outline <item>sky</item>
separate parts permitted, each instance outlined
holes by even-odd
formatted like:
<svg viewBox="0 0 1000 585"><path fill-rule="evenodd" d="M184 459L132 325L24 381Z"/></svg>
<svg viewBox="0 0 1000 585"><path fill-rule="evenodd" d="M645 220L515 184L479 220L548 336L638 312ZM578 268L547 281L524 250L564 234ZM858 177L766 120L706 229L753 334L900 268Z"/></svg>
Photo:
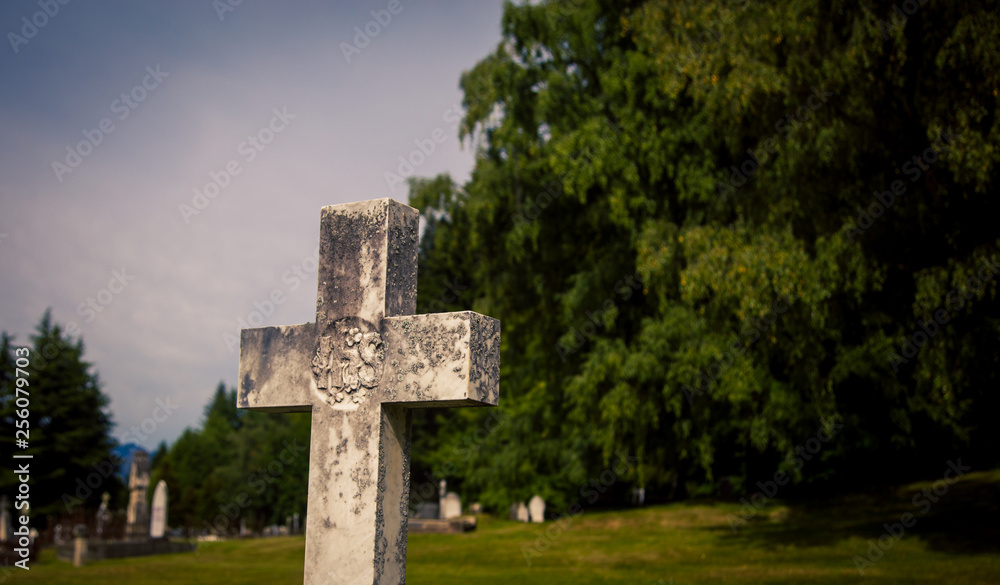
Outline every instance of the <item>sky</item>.
<svg viewBox="0 0 1000 585"><path fill-rule="evenodd" d="M314 319L319 211L325 205L388 197L407 202L399 157L415 160L413 174L428 177L445 172L461 183L468 178L474 160L471 146L458 140L457 122L461 109L460 75L498 47L502 1L413 0L271 3L243 0L85 3L68 0L37 0L0 3L0 80L0 327L23 345L47 307L56 322L80 335L110 404L117 439L152 448L203 422L203 409L220 381L236 386L240 327L305 323Z"/></svg>

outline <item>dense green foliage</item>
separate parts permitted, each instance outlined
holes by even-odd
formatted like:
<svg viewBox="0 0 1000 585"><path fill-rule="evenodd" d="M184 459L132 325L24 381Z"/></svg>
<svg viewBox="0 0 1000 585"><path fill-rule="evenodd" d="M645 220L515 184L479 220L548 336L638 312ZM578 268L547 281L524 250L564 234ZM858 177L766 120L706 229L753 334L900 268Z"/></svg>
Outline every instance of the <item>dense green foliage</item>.
<svg viewBox="0 0 1000 585"><path fill-rule="evenodd" d="M277 415L236 409L236 392L220 383L205 409L205 419L201 429L187 429L161 457L154 457L152 485L162 478L170 491L170 522L172 526L184 526L196 532L236 533L244 521L248 530L257 531L270 524L284 524L287 517L297 513L304 517L306 511L309 429L310 417L303 414Z"/></svg>
<svg viewBox="0 0 1000 585"><path fill-rule="evenodd" d="M101 391L98 376L91 371L91 364L83 360L84 346L81 338L74 339L51 320L50 313L45 312L28 344L19 344L5 333L0 333L0 451L4 456L0 476L0 493L7 495L15 506L19 503L15 498L19 492L20 476L13 471L23 464L29 465L28 481L31 525L44 528L48 514L62 514L80 505L97 507L102 491L116 492L122 487L113 474L116 470L110 463L113 444L110 433L113 422L105 410L110 401ZM13 454L33 455L31 459L10 459ZM15 440L25 440L29 446L24 450ZM101 485L99 490L90 489L96 482ZM19 509L10 511L17 517Z"/></svg>
<svg viewBox="0 0 1000 585"><path fill-rule="evenodd" d="M977 469L996 465L1000 317L997 296L1000 132L1000 11L996 2L785 2L555 0L505 6L502 44L461 78L466 112L461 132L478 154L469 183L457 186L447 176L411 181L411 201L427 219L420 266L422 299L434 298L447 278L470 286L452 304L497 316L503 325L501 401L505 423L484 433L481 413L431 413L414 438L415 464L437 469L449 460L466 493L497 509L540 492L560 511L577 499L625 501L628 488L643 486L655 497L681 497L690 490L713 491L726 482L741 490L781 468L803 485L863 484L933 473L948 456L961 455ZM637 460L605 486L591 499L597 477L625 455ZM821 433L825 421L844 425L814 454L798 452Z"/></svg>

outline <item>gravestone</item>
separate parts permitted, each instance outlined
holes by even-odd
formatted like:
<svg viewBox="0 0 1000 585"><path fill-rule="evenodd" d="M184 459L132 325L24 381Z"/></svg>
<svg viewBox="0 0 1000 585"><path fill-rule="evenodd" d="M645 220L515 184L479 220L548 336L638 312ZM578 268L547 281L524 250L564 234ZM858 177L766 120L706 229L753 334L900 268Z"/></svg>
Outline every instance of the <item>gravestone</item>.
<svg viewBox="0 0 1000 585"><path fill-rule="evenodd" d="M454 492L448 492L445 497L442 512L443 519L451 519L460 517L462 514L461 500L458 494Z"/></svg>
<svg viewBox="0 0 1000 585"><path fill-rule="evenodd" d="M517 512L517 521L526 523L530 521L529 510L523 502L519 502Z"/></svg>
<svg viewBox="0 0 1000 585"><path fill-rule="evenodd" d="M479 502L475 502L469 505L469 513L473 515L478 515L482 514L482 506Z"/></svg>
<svg viewBox="0 0 1000 585"><path fill-rule="evenodd" d="M149 454L142 450L138 450L133 455L132 465L130 469L128 486L130 495L127 511L127 520L125 536L126 540L144 540L148 538L150 525L149 512L146 498L150 477Z"/></svg>
<svg viewBox="0 0 1000 585"><path fill-rule="evenodd" d="M295 512L292 517L292 534L299 534L300 524L300 516L298 512Z"/></svg>
<svg viewBox="0 0 1000 585"><path fill-rule="evenodd" d="M498 402L500 328L496 320L473 312L415 315L419 215L416 210L389 199L325 207L321 214L316 322L300 325L242 330L237 406L272 412L312 412L306 531L304 584L396 584L405 582L406 539L409 487L410 409L430 407L495 406Z"/></svg>
<svg viewBox="0 0 1000 585"><path fill-rule="evenodd" d="M88 543L86 525L80 524L75 526L74 533L73 567L81 567L86 564L88 557Z"/></svg>
<svg viewBox="0 0 1000 585"><path fill-rule="evenodd" d="M10 502L6 495L0 497L0 542L6 543L14 540L12 520L10 512Z"/></svg>
<svg viewBox="0 0 1000 585"><path fill-rule="evenodd" d="M246 522L245 518L241 518L240 523L239 533L240 537L247 537L251 535L250 531L246 528Z"/></svg>
<svg viewBox="0 0 1000 585"><path fill-rule="evenodd" d="M149 534L151 538L163 538L165 534L167 525L168 499L168 495L167 486L164 480L160 480L155 487L152 503L152 509L150 530Z"/></svg>
<svg viewBox="0 0 1000 585"><path fill-rule="evenodd" d="M445 479L441 479L439 483L438 518L444 520L445 518L444 514L445 508L445 499L447 492L447 483Z"/></svg>
<svg viewBox="0 0 1000 585"><path fill-rule="evenodd" d="M111 516L109 509L110 495L107 491L102 494L102 502L96 515L96 527L95 536L98 540L103 538L104 528Z"/></svg>
<svg viewBox="0 0 1000 585"><path fill-rule="evenodd" d="M539 495L535 495L531 499L528 506L530 515L531 522L536 523L544 523L544 516L546 505L543 499Z"/></svg>
<svg viewBox="0 0 1000 585"><path fill-rule="evenodd" d="M415 517L419 519L436 519L440 518L440 505L435 502L421 502L416 505Z"/></svg>
<svg viewBox="0 0 1000 585"><path fill-rule="evenodd" d="M513 521L517 521L518 517L519 503L511 503L509 510L509 520Z"/></svg>

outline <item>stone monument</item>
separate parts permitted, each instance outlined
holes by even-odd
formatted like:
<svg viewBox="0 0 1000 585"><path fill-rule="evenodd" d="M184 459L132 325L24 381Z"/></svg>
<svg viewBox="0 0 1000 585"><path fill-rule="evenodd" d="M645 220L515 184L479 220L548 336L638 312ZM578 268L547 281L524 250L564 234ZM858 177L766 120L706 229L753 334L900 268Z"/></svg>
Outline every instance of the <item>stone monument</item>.
<svg viewBox="0 0 1000 585"><path fill-rule="evenodd" d="M126 541L139 540L144 540L148 538L150 525L149 512L146 498L150 479L150 465L148 453L142 450L138 450L134 453L130 470L128 483L129 491L129 501L127 511L127 520L125 536Z"/></svg>
<svg viewBox="0 0 1000 585"><path fill-rule="evenodd" d="M168 495L167 486L164 480L160 480L157 484L153 494L151 520L149 536L155 539L164 537L167 529L168 515Z"/></svg>
<svg viewBox="0 0 1000 585"><path fill-rule="evenodd" d="M494 406L499 402L499 321L473 312L415 315L419 214L415 209L388 199L324 207L321 213L316 322L299 325L242 330L237 406L272 412L312 412L304 575L304 584L402 584L405 576L409 483L410 409L427 407Z"/></svg>
<svg viewBox="0 0 1000 585"><path fill-rule="evenodd" d="M441 512L443 519L452 519L460 517L462 514L462 509L461 500L458 494L454 492L448 492L445 497L442 512Z"/></svg>
<svg viewBox="0 0 1000 585"><path fill-rule="evenodd" d="M535 495L530 500L528 505L530 516L531 523L543 523L546 505L544 500L539 495Z"/></svg>
<svg viewBox="0 0 1000 585"><path fill-rule="evenodd" d="M522 502L518 502L518 506L516 514L517 518L517 521L526 523L530 521L529 511L526 505Z"/></svg>
<svg viewBox="0 0 1000 585"><path fill-rule="evenodd" d="M109 509L110 495L107 491L102 494L102 502L96 515L96 524L95 537L99 540L103 538L104 528L111 517Z"/></svg>

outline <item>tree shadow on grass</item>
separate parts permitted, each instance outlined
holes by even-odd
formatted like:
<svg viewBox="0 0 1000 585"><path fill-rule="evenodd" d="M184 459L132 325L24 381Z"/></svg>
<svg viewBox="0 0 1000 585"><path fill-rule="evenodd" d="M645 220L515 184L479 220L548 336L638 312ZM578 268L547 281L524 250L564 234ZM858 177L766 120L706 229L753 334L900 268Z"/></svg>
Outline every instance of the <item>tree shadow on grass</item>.
<svg viewBox="0 0 1000 585"><path fill-rule="evenodd" d="M898 535L903 515L909 513L915 522L907 518L911 526L904 529L903 538L918 538L925 542L930 550L958 554L1000 553L1000 470L967 475L954 484L922 482L898 488L875 490L866 493L825 500L776 503L770 500L752 516L748 513L730 517L736 524L734 532L730 523L705 529L720 532L725 539L748 546L770 548L792 545L807 547L832 545L847 538L877 539L888 532L887 523Z"/></svg>

